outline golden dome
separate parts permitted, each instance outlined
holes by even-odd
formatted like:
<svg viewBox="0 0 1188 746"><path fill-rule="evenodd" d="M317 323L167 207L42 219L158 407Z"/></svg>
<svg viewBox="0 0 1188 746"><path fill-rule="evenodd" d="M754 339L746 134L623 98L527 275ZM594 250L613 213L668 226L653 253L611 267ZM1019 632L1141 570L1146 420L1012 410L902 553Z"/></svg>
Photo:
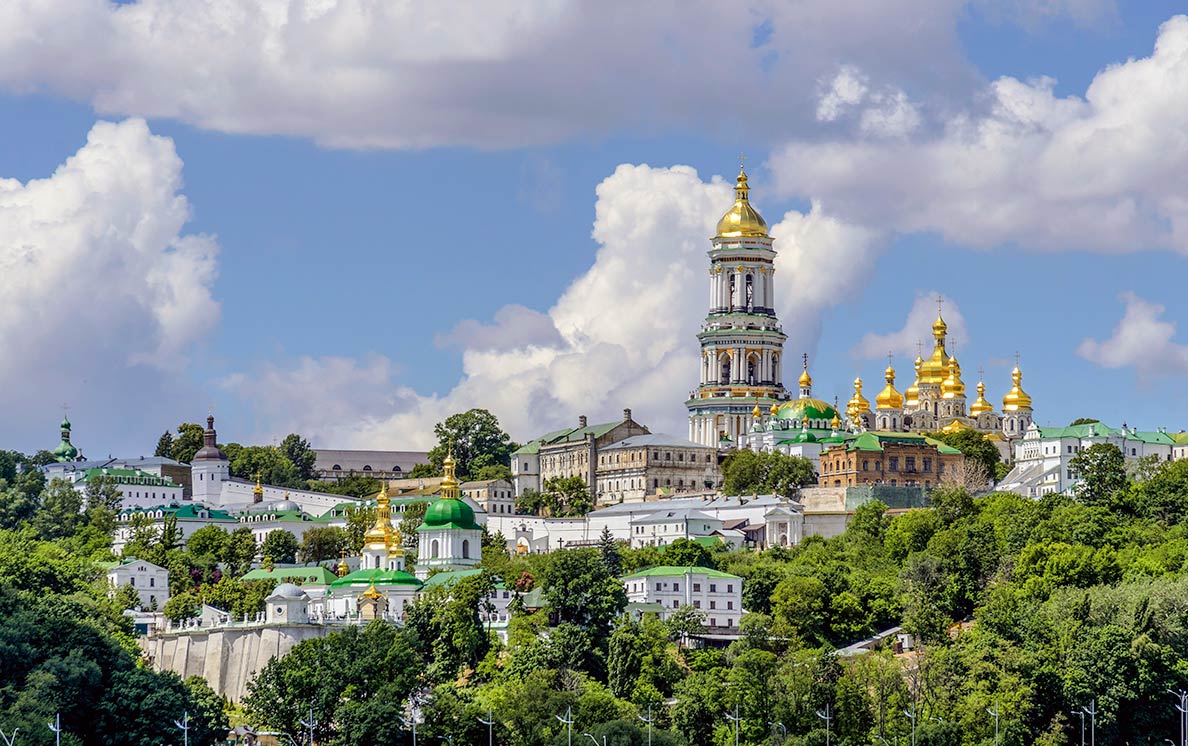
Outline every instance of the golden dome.
<svg viewBox="0 0 1188 746"><path fill-rule="evenodd" d="M391 558L402 557L404 553L402 537L398 529L394 527L391 534L391 542L388 548L388 556Z"/></svg>
<svg viewBox="0 0 1188 746"><path fill-rule="evenodd" d="M761 410L757 402L752 409L752 416L755 418L759 418L761 415Z"/></svg>
<svg viewBox="0 0 1188 746"><path fill-rule="evenodd" d="M935 343L933 352L928 360L923 361L917 376L919 384L942 385L949 374L949 357L945 348L945 343L947 331L947 325L939 313L932 327Z"/></svg>
<svg viewBox="0 0 1188 746"><path fill-rule="evenodd" d="M773 417L778 414L779 408L779 404L774 402L773 403L770 408L770 413Z"/></svg>
<svg viewBox="0 0 1188 746"><path fill-rule="evenodd" d="M919 396L918 398L920 372L923 361L918 354L914 362L915 378L911 386L906 389L904 393L905 402L904 403L905 408L913 408L919 406Z"/></svg>
<svg viewBox="0 0 1188 746"><path fill-rule="evenodd" d="M442 499L459 499L459 483L456 477L455 471L456 463L452 455L452 443L443 462L443 478L440 487L440 494Z"/></svg>
<svg viewBox="0 0 1188 746"><path fill-rule="evenodd" d="M762 217L751 205L748 198L749 188L745 171L741 167L736 181L734 206L719 220L717 227L717 238L754 237L768 237L768 229L765 221Z"/></svg>
<svg viewBox="0 0 1188 746"><path fill-rule="evenodd" d="M383 481L377 500L375 524L364 534L364 545L389 544L393 528L391 521L390 504L386 481Z"/></svg>
<svg viewBox="0 0 1188 746"><path fill-rule="evenodd" d="M1032 408L1032 398L1021 389L1021 372L1017 364L1011 373L1013 385L1003 399L1003 412L1013 412L1021 410L1028 410Z"/></svg>
<svg viewBox="0 0 1188 746"><path fill-rule="evenodd" d="M975 429L965 424L959 420L954 419L946 425L941 428L941 431L947 434L950 434L963 431L973 430Z"/></svg>
<svg viewBox="0 0 1188 746"><path fill-rule="evenodd" d="M841 426L841 420L839 416L835 412L835 414L831 421L831 429L835 431L839 430Z"/></svg>
<svg viewBox="0 0 1188 746"><path fill-rule="evenodd" d="M863 382L859 376L854 382L854 396L848 401L846 413L852 419L856 419L859 415L870 412L870 406L869 402L862 394Z"/></svg>
<svg viewBox="0 0 1188 746"><path fill-rule="evenodd" d="M965 387L961 377L961 371L960 366L955 356L950 356L948 364L948 375L942 384L942 398L949 399L959 398L965 396Z"/></svg>
<svg viewBox="0 0 1188 746"><path fill-rule="evenodd" d="M993 412L993 407L985 398L985 384L980 380L976 387L977 393L977 397L971 405L969 410L971 415L975 417L984 413Z"/></svg>
<svg viewBox="0 0 1188 746"><path fill-rule="evenodd" d="M812 383L812 379L807 369L807 361L803 370L798 380L799 386L803 388L811 387Z"/></svg>
<svg viewBox="0 0 1188 746"><path fill-rule="evenodd" d="M885 377L886 385L882 391L876 396L876 405L879 410L898 409L903 409L904 396L894 388L895 372L893 367L890 364L885 371Z"/></svg>
<svg viewBox="0 0 1188 746"><path fill-rule="evenodd" d="M349 567L346 562L345 557L342 557L336 569L336 575L339 577L345 577L349 572Z"/></svg>
<svg viewBox="0 0 1188 746"><path fill-rule="evenodd" d="M376 588L373 580L369 587L363 592L362 597L369 600L378 600L383 598L383 594Z"/></svg>

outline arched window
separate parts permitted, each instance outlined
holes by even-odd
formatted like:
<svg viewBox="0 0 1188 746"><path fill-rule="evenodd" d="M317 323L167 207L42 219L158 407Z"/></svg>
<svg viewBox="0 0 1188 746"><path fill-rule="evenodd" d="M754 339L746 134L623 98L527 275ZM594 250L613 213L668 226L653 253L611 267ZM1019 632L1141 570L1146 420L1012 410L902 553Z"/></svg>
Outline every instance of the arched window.
<svg viewBox="0 0 1188 746"><path fill-rule="evenodd" d="M719 383L729 383L731 376L731 369L730 358L726 355L722 355L720 359L720 366Z"/></svg>
<svg viewBox="0 0 1188 746"><path fill-rule="evenodd" d="M468 559L470 556L470 547L468 539L464 539L462 543L462 557Z"/></svg>
<svg viewBox="0 0 1188 746"><path fill-rule="evenodd" d="M363 471L368 472L372 471L372 467L369 465L364 465L362 469Z"/></svg>
<svg viewBox="0 0 1188 746"><path fill-rule="evenodd" d="M332 467L333 472L334 471L341 471L342 467L338 464L334 464Z"/></svg>
<svg viewBox="0 0 1188 746"><path fill-rule="evenodd" d="M439 554L439 542L437 539L433 539L430 546L430 554L431 558L438 558Z"/></svg>
<svg viewBox="0 0 1188 746"><path fill-rule="evenodd" d="M393 473L397 473L401 472L401 469L399 465L394 465L391 470Z"/></svg>
<svg viewBox="0 0 1188 746"><path fill-rule="evenodd" d="M747 358L747 383L754 386L757 382L756 369L756 360L753 356Z"/></svg>

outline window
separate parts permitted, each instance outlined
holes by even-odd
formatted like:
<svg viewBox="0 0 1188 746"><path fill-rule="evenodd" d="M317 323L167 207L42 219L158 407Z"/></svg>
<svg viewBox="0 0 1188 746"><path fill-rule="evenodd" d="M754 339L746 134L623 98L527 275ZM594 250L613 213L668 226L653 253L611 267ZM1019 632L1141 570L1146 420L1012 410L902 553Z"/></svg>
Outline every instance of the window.
<svg viewBox="0 0 1188 746"><path fill-rule="evenodd" d="M889 470L893 472L897 472L898 468L899 458L894 456L889 458Z"/></svg>
<svg viewBox="0 0 1188 746"><path fill-rule="evenodd" d="M697 609L701 608L700 604L700 600L696 599L693 602L693 608Z"/></svg>
<svg viewBox="0 0 1188 746"><path fill-rule="evenodd" d="M342 469L340 465L335 463L332 467L333 472L334 471L341 471Z"/></svg>
<svg viewBox="0 0 1188 746"><path fill-rule="evenodd" d="M729 610L733 610L733 601L727 601L727 609Z"/></svg>
<svg viewBox="0 0 1188 746"><path fill-rule="evenodd" d="M656 591L660 591L662 587L661 583L657 582L655 585L655 589Z"/></svg>
<svg viewBox="0 0 1188 746"><path fill-rule="evenodd" d="M701 587L700 583L693 583L693 592L699 592L701 591Z"/></svg>
<svg viewBox="0 0 1188 746"><path fill-rule="evenodd" d="M372 469L370 465L364 465L362 469L362 471L368 472L372 471Z"/></svg>
<svg viewBox="0 0 1188 746"><path fill-rule="evenodd" d="M135 587L135 577L130 577L129 580L129 585L133 587Z"/></svg>
<svg viewBox="0 0 1188 746"><path fill-rule="evenodd" d="M155 578L150 577L149 580L149 587L155 587Z"/></svg>
<svg viewBox="0 0 1188 746"><path fill-rule="evenodd" d="M430 550L430 554L431 558L437 558L439 555L439 541L435 538L431 543Z"/></svg>
<svg viewBox="0 0 1188 746"><path fill-rule="evenodd" d="M718 626L716 624L716 619L714 618L710 618L709 621L709 626L712 627Z"/></svg>
<svg viewBox="0 0 1188 746"><path fill-rule="evenodd" d="M865 460L863 460L862 465L862 469L864 472L869 470L869 461Z"/></svg>
<svg viewBox="0 0 1188 746"><path fill-rule="evenodd" d="M716 608L716 601L711 599L709 602L709 608L712 610Z"/></svg>
<svg viewBox="0 0 1188 746"><path fill-rule="evenodd" d="M906 470L910 472L915 470L915 458L910 456L905 458L905 466Z"/></svg>
<svg viewBox="0 0 1188 746"><path fill-rule="evenodd" d="M922 460L923 467L923 471L927 473L927 472L931 472L932 461L931 458L925 457Z"/></svg>
<svg viewBox="0 0 1188 746"><path fill-rule="evenodd" d="M732 593L733 592L733 588L732 584L728 584L727 587L727 591L728 593Z"/></svg>
<svg viewBox="0 0 1188 746"><path fill-rule="evenodd" d="M709 592L711 593L715 593L717 592L716 588L716 584L710 584L709 587Z"/></svg>
<svg viewBox="0 0 1188 746"><path fill-rule="evenodd" d="M666 461L670 461L671 459L671 452L666 452L665 455L664 460Z"/></svg>
<svg viewBox="0 0 1188 746"><path fill-rule="evenodd" d="M470 558L470 547L468 539L464 539L462 543L462 558Z"/></svg>
<svg viewBox="0 0 1188 746"><path fill-rule="evenodd" d="M679 583L674 582L672 590L675 591L679 591L680 589Z"/></svg>
<svg viewBox="0 0 1188 746"><path fill-rule="evenodd" d="M677 599L673 599L672 602L672 608L677 609L675 608L679 608L679 602Z"/></svg>

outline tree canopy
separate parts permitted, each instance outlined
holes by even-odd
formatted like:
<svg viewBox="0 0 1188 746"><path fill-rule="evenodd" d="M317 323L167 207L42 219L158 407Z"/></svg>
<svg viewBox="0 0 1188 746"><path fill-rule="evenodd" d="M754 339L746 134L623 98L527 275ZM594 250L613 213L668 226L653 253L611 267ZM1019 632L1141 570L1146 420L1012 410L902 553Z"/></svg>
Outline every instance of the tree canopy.
<svg viewBox="0 0 1188 746"><path fill-rule="evenodd" d="M502 429L497 418L487 410L478 408L454 414L434 426L434 431L439 443L429 451L429 461L433 474L441 474L443 460L451 448L456 464L456 473L461 480L477 479L485 468L495 466L509 466L511 453L519 448Z"/></svg>

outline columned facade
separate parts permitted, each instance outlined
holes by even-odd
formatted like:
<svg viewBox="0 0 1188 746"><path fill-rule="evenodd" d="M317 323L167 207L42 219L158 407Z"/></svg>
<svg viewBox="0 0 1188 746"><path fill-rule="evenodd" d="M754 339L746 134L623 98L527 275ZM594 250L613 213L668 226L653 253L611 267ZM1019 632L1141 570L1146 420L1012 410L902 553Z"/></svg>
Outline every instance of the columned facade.
<svg viewBox="0 0 1188 746"><path fill-rule="evenodd" d="M702 347L699 383L687 402L689 413L689 440L700 444L717 447L735 447L751 426L756 405L766 411L771 405L790 399L782 383L784 334L774 312L774 252L765 221L749 203L747 177L741 169L736 182L734 207L720 220L711 248L709 313L698 337Z"/></svg>

